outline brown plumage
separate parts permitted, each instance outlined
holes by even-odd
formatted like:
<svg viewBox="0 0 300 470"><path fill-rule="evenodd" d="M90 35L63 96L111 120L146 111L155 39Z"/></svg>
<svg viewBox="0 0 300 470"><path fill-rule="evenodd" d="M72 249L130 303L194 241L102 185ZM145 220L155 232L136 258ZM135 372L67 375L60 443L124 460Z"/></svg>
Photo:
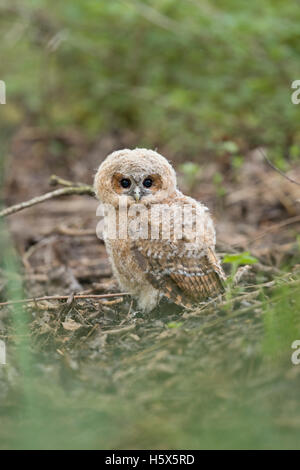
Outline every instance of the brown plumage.
<svg viewBox="0 0 300 470"><path fill-rule="evenodd" d="M223 271L215 254L213 244L209 244L209 238L199 241L192 238L176 239L171 230L171 240L163 240L160 236L159 240L148 240L140 239L132 242L131 247L132 252L140 268L145 274L148 281L165 296L178 305L189 306L196 302L201 301L214 296L223 291L223 283L225 276Z"/></svg>
<svg viewBox="0 0 300 470"><path fill-rule="evenodd" d="M137 299L139 308L145 311L151 311L159 302L160 298L165 297L177 304L187 306L217 295L222 292L225 276L215 253L215 231L208 209L202 204L182 194L176 187L176 176L174 170L164 157L155 152L144 149L116 151L108 157L100 167L95 179L95 192L103 203L111 203L115 209L118 221L117 229L124 228L120 212L120 198L127 203L126 215L129 227L124 238L114 238L105 232L104 238L114 272L122 289L126 289ZM124 179L131 180L128 188L121 187ZM145 181L151 179L151 188L145 188ZM114 221L109 216L106 224L110 226ZM183 216L187 207L189 211L187 217ZM136 228L143 226L143 233ZM159 210L162 206L164 211Z"/></svg>

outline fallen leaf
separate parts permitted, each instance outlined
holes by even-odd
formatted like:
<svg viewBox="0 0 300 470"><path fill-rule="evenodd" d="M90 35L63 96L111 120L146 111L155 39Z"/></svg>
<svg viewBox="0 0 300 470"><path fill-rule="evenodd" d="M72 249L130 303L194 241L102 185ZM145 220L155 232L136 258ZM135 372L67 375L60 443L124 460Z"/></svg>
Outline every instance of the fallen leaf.
<svg viewBox="0 0 300 470"><path fill-rule="evenodd" d="M71 319L67 320L68 321L62 322L62 324L64 329L70 331L75 331L79 329L82 325L79 323L78 323Z"/></svg>

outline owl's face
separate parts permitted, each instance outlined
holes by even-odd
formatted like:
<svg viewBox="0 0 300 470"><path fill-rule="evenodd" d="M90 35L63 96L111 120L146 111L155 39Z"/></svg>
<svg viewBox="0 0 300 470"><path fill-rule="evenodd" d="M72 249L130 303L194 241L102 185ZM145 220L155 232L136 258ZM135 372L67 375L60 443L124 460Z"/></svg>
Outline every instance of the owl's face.
<svg viewBox="0 0 300 470"><path fill-rule="evenodd" d="M145 149L128 150L127 149L115 152L108 156L100 166L95 178L95 192L101 202L115 205L119 204L120 198L126 198L128 205L136 203L142 204L157 203L172 195L176 189L176 178L175 171L165 158L156 152Z"/></svg>
<svg viewBox="0 0 300 470"><path fill-rule="evenodd" d="M134 201L139 202L150 196L154 196L159 191L162 189L162 180L160 174L151 174L136 172L131 173L128 172L124 173L116 173L113 175L112 182L113 189L115 193L121 196L126 196L133 199Z"/></svg>

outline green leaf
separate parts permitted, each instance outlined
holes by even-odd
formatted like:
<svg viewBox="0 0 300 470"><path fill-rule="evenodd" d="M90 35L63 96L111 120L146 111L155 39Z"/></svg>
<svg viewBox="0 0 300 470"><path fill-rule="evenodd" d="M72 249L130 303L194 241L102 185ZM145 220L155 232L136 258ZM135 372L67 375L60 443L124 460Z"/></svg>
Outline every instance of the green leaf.
<svg viewBox="0 0 300 470"><path fill-rule="evenodd" d="M170 328L180 328L178 327L182 326L183 322L171 322L167 324L167 327Z"/></svg>
<svg viewBox="0 0 300 470"><path fill-rule="evenodd" d="M230 263L239 265L254 264L258 262L257 258L253 257L249 252L241 252L243 253L233 254L226 254L223 259L224 264L225 263Z"/></svg>

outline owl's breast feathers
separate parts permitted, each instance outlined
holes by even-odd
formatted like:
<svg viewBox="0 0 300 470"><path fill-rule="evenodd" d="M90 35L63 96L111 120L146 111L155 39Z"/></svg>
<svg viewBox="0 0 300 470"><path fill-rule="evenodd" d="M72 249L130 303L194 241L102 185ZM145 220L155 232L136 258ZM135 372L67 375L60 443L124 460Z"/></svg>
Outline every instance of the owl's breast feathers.
<svg viewBox="0 0 300 470"><path fill-rule="evenodd" d="M171 231L169 239L165 239L161 236L157 239L139 239L131 241L131 251L137 263L149 282L165 296L177 304L185 306L191 306L195 303L213 297L223 292L224 288L225 275L215 253L215 232L211 218L206 208L195 201L184 196L179 199L180 204L193 201L193 208L192 222L184 233L183 237L176 239L174 235L175 219L171 220ZM158 226L156 232L162 234L161 226L162 220L156 220ZM195 234L196 225L200 231ZM198 212L199 208L203 209Z"/></svg>

